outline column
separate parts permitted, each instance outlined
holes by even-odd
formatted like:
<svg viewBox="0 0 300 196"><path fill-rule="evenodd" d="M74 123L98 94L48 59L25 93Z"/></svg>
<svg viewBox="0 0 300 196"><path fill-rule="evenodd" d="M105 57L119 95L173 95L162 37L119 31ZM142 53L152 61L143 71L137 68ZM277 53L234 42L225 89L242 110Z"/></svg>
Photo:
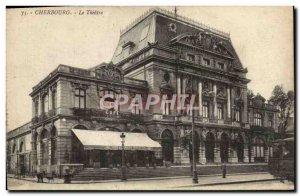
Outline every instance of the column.
<svg viewBox="0 0 300 196"><path fill-rule="evenodd" d="M217 102L216 98L217 94L217 88L215 82L213 85L214 98L213 102L214 108L214 118L217 119Z"/></svg>
<svg viewBox="0 0 300 196"><path fill-rule="evenodd" d="M178 147L174 146L173 149L174 153L173 151L174 155L174 164L181 164L181 156L180 147Z"/></svg>
<svg viewBox="0 0 300 196"><path fill-rule="evenodd" d="M243 162L247 163L248 161L249 163L249 155L248 157L249 153L248 148L248 144L244 144L244 153L243 151L244 155Z"/></svg>
<svg viewBox="0 0 300 196"><path fill-rule="evenodd" d="M198 88L199 102L198 106L199 104L199 116L202 117L203 116L202 111L202 84L201 80L198 84Z"/></svg>
<svg viewBox="0 0 300 196"><path fill-rule="evenodd" d="M220 155L220 146L219 142L216 142L214 150L214 162L216 163L220 163L221 162Z"/></svg>
<svg viewBox="0 0 300 196"><path fill-rule="evenodd" d="M186 80L188 80L184 77L183 76L182 83L182 87L181 92L184 96L186 93ZM186 104L183 104L184 109L182 111L183 114L186 114L186 110L187 112L186 108Z"/></svg>
<svg viewBox="0 0 300 196"><path fill-rule="evenodd" d="M243 95L242 93L243 97L242 96L243 100L243 106L242 117L241 122L243 123L247 123L247 116L248 110L247 95L247 91L246 89L242 89L243 91L242 90Z"/></svg>
<svg viewBox="0 0 300 196"><path fill-rule="evenodd" d="M252 164L253 162L254 164L254 146L249 147L251 148L250 155Z"/></svg>
<svg viewBox="0 0 300 196"><path fill-rule="evenodd" d="M181 148L181 161L180 159L181 164L189 164L190 162L189 153L189 149L183 148Z"/></svg>
<svg viewBox="0 0 300 196"><path fill-rule="evenodd" d="M33 141L32 140L31 145L32 150L30 154L31 164L31 172L35 172L37 163L37 157L36 159L37 155L36 142L38 141Z"/></svg>
<svg viewBox="0 0 300 196"><path fill-rule="evenodd" d="M231 149L231 154L232 152L231 157L231 162L233 163L237 163L238 162L237 151L231 148L228 149Z"/></svg>
<svg viewBox="0 0 300 196"><path fill-rule="evenodd" d="M42 114L42 110L43 104L42 97L43 96L39 95L39 104L38 115L40 116Z"/></svg>
<svg viewBox="0 0 300 196"><path fill-rule="evenodd" d="M230 99L230 104L231 108L230 109L232 115L234 113L233 108L234 110L234 95L235 97L234 92L232 89L230 93L231 94ZM235 118L233 117L235 116L231 115L231 119Z"/></svg>
<svg viewBox="0 0 300 196"><path fill-rule="evenodd" d="M205 149L205 145L204 144L200 144L199 149L199 162L202 163L206 163Z"/></svg>
<svg viewBox="0 0 300 196"><path fill-rule="evenodd" d="M41 140L38 140L37 143L37 165L39 165L37 166L41 165L41 154L42 156L41 151ZM40 167L36 167L38 168Z"/></svg>
<svg viewBox="0 0 300 196"><path fill-rule="evenodd" d="M51 139L52 138L48 139L47 143L48 141L48 165L51 165L51 162L52 150L51 151L52 145Z"/></svg>
<svg viewBox="0 0 300 196"><path fill-rule="evenodd" d="M231 103L229 102L231 102L230 87L227 87L227 115L228 119L231 119Z"/></svg>
<svg viewBox="0 0 300 196"><path fill-rule="evenodd" d="M264 158L265 162L269 162L269 149L270 148L266 147L264 149Z"/></svg>
<svg viewBox="0 0 300 196"><path fill-rule="evenodd" d="M52 110L52 100L53 102L52 97L52 90L49 89L48 92L48 99L49 111Z"/></svg>
<svg viewBox="0 0 300 196"><path fill-rule="evenodd" d="M180 103L180 101L179 97L181 94L181 78L182 77L178 76L177 81L177 112L180 113L180 109L178 107Z"/></svg>

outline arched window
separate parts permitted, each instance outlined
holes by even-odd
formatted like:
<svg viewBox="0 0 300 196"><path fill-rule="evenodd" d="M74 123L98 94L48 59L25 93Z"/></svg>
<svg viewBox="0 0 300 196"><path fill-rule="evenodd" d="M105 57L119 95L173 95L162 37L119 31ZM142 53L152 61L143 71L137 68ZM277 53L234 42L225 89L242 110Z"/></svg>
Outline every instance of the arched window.
<svg viewBox="0 0 300 196"><path fill-rule="evenodd" d="M38 134L36 131L33 136L33 140L34 144L33 147L34 149L32 150L35 150L35 161L34 159L36 165L37 163L37 156L38 158L37 151L37 146Z"/></svg>
<svg viewBox="0 0 300 196"><path fill-rule="evenodd" d="M13 144L12 153L15 154L16 152L16 144Z"/></svg>
<svg viewBox="0 0 300 196"><path fill-rule="evenodd" d="M173 153L174 141L172 132L168 130L165 130L162 134L161 138L162 140L162 154L165 161L168 161L173 162Z"/></svg>
<svg viewBox="0 0 300 196"><path fill-rule="evenodd" d="M20 153L23 152L24 148L24 143L22 141L20 144L19 151Z"/></svg>
<svg viewBox="0 0 300 196"><path fill-rule="evenodd" d="M53 126L52 130L51 131L51 165L55 165L57 161L57 153L56 155L57 144L56 140L57 136L57 132L55 127Z"/></svg>
<svg viewBox="0 0 300 196"><path fill-rule="evenodd" d="M224 162L228 162L228 157L229 147L230 139L229 141L229 136L227 134L223 133L221 136L220 151L220 156L222 164Z"/></svg>
<svg viewBox="0 0 300 196"><path fill-rule="evenodd" d="M41 133L41 138L40 136L41 140L41 164L44 165L42 164L47 164L48 160L48 132L45 128Z"/></svg>
<svg viewBox="0 0 300 196"><path fill-rule="evenodd" d="M257 112L255 113L254 114L254 125L257 126L262 126L262 114L261 114Z"/></svg>
<svg viewBox="0 0 300 196"><path fill-rule="evenodd" d="M49 99L48 95L44 95L43 99L43 103L42 107L43 105L42 109L43 113L48 113L49 109L49 100L47 99Z"/></svg>
<svg viewBox="0 0 300 196"><path fill-rule="evenodd" d="M238 162L243 162L244 160L244 141L242 136L240 135L239 134L236 140L236 145L238 160Z"/></svg>
<svg viewBox="0 0 300 196"><path fill-rule="evenodd" d="M198 163L199 161L199 150L200 142L198 133L195 130L194 136L194 152L195 162ZM191 141L189 144L189 156L191 163L193 159L193 145L191 144L193 144ZM191 134L192 136L192 133Z"/></svg>
<svg viewBox="0 0 300 196"><path fill-rule="evenodd" d="M52 93L52 109L55 110L57 106L57 95L56 90L53 90Z"/></svg>
<svg viewBox="0 0 300 196"><path fill-rule="evenodd" d="M214 135L210 132L208 134L207 132L205 143L205 153L206 161L209 163L213 163L214 161L214 153L215 143L215 139Z"/></svg>
<svg viewBox="0 0 300 196"><path fill-rule="evenodd" d="M265 144L263 140L261 138L257 137L254 143L254 159L257 163L258 162L264 161L264 148Z"/></svg>

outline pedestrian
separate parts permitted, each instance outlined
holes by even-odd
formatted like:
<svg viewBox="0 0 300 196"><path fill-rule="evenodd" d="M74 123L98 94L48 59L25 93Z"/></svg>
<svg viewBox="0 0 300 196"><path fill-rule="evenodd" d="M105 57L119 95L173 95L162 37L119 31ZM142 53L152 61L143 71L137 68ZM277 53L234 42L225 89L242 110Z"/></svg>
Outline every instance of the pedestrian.
<svg viewBox="0 0 300 196"><path fill-rule="evenodd" d="M221 166L222 174L223 178L226 178L226 164L224 161Z"/></svg>

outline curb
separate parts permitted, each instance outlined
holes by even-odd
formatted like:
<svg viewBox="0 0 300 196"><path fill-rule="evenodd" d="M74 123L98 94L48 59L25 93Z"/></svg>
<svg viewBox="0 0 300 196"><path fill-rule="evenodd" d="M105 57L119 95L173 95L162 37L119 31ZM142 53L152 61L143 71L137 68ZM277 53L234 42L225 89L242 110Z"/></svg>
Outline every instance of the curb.
<svg viewBox="0 0 300 196"><path fill-rule="evenodd" d="M146 178L139 178L127 179L127 181L145 181L156 180L175 179L185 178L189 178L192 176L174 176L170 177L166 177ZM71 184L87 184L102 183L121 182L123 182L119 179L115 179L111 180L107 180L89 181L71 181ZM225 182L222 184L228 184L233 183L231 184L237 183L241 183L254 182L272 180L276 180L274 179L263 179L259 180L239 181L229 182ZM237 173L227 174L227 176L249 175L258 174L270 174L267 172L256 172L252 173ZM197 185L181 186L184 187L202 186L215 185L220 185L223 183L209 183L205 184ZM35 179L31 179L11 177L8 176L7 178L22 180L27 181L36 182L37 184L37 180ZM198 175L198 177L207 177L222 176L222 174L214 174L210 175ZM46 183L44 184L63 184L65 183L53 182L44 182L40 184Z"/></svg>
<svg viewBox="0 0 300 196"><path fill-rule="evenodd" d="M144 181L157 180L174 179L186 178L190 178L192 176L174 176L170 177L164 177L146 178L137 178L127 179L127 181ZM100 183L104 183L117 182L121 182L121 180L119 179L115 179L111 180L106 180L88 181L72 181L71 184L83 184ZM256 172L252 173L237 173L227 174L227 176L245 175L262 174L270 174L267 172ZM222 174L213 174L209 175L198 175L198 177L207 177L222 176Z"/></svg>
<svg viewBox="0 0 300 196"><path fill-rule="evenodd" d="M224 185L239 184L247 183L258 182L276 181L278 181L278 179L261 179L257 180L251 180L241 181L227 182L213 183L199 184L187 186L171 187L174 188L180 188L191 187L206 186L211 186Z"/></svg>

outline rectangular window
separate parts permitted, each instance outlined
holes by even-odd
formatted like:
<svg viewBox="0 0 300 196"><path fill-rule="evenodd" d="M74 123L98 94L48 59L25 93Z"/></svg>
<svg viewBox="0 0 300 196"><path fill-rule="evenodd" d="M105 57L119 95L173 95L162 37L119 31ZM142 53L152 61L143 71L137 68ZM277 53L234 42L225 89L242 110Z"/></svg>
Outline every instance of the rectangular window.
<svg viewBox="0 0 300 196"><path fill-rule="evenodd" d="M259 113L254 113L254 125L257 126L262 126L262 115Z"/></svg>
<svg viewBox="0 0 300 196"><path fill-rule="evenodd" d="M223 119L223 104L221 103L217 103L217 118L219 119Z"/></svg>
<svg viewBox="0 0 300 196"><path fill-rule="evenodd" d="M38 112L39 108L37 107L39 107L39 103L37 99L34 103L36 105L34 107L35 111L34 115L37 116L38 116Z"/></svg>
<svg viewBox="0 0 300 196"><path fill-rule="evenodd" d="M268 118L268 127L273 127L273 115L269 115Z"/></svg>
<svg viewBox="0 0 300 196"><path fill-rule="evenodd" d="M220 69L224 69L225 68L224 63L218 62L218 68Z"/></svg>
<svg viewBox="0 0 300 196"><path fill-rule="evenodd" d="M204 65L209 66L210 66L210 60L206 58L203 58L203 61Z"/></svg>
<svg viewBox="0 0 300 196"><path fill-rule="evenodd" d="M85 90L81 89L76 89L75 92L75 108L80 108L85 109L86 107L86 94Z"/></svg>
<svg viewBox="0 0 300 196"><path fill-rule="evenodd" d="M195 55L189 54L187 54L187 57L188 61L195 61Z"/></svg>
<svg viewBox="0 0 300 196"><path fill-rule="evenodd" d="M209 112L208 101L203 101L202 106L202 114L204 118L208 118L209 114Z"/></svg>
<svg viewBox="0 0 300 196"><path fill-rule="evenodd" d="M57 95L56 91L53 91L52 94L52 109L56 109L57 105Z"/></svg>
<svg viewBox="0 0 300 196"><path fill-rule="evenodd" d="M248 117L247 115L248 119L248 123L251 124L251 122L250 111L248 111Z"/></svg>
<svg viewBox="0 0 300 196"><path fill-rule="evenodd" d="M43 106L42 104L43 108L43 113L48 113L49 109L49 99L48 95L45 95L43 98Z"/></svg>

